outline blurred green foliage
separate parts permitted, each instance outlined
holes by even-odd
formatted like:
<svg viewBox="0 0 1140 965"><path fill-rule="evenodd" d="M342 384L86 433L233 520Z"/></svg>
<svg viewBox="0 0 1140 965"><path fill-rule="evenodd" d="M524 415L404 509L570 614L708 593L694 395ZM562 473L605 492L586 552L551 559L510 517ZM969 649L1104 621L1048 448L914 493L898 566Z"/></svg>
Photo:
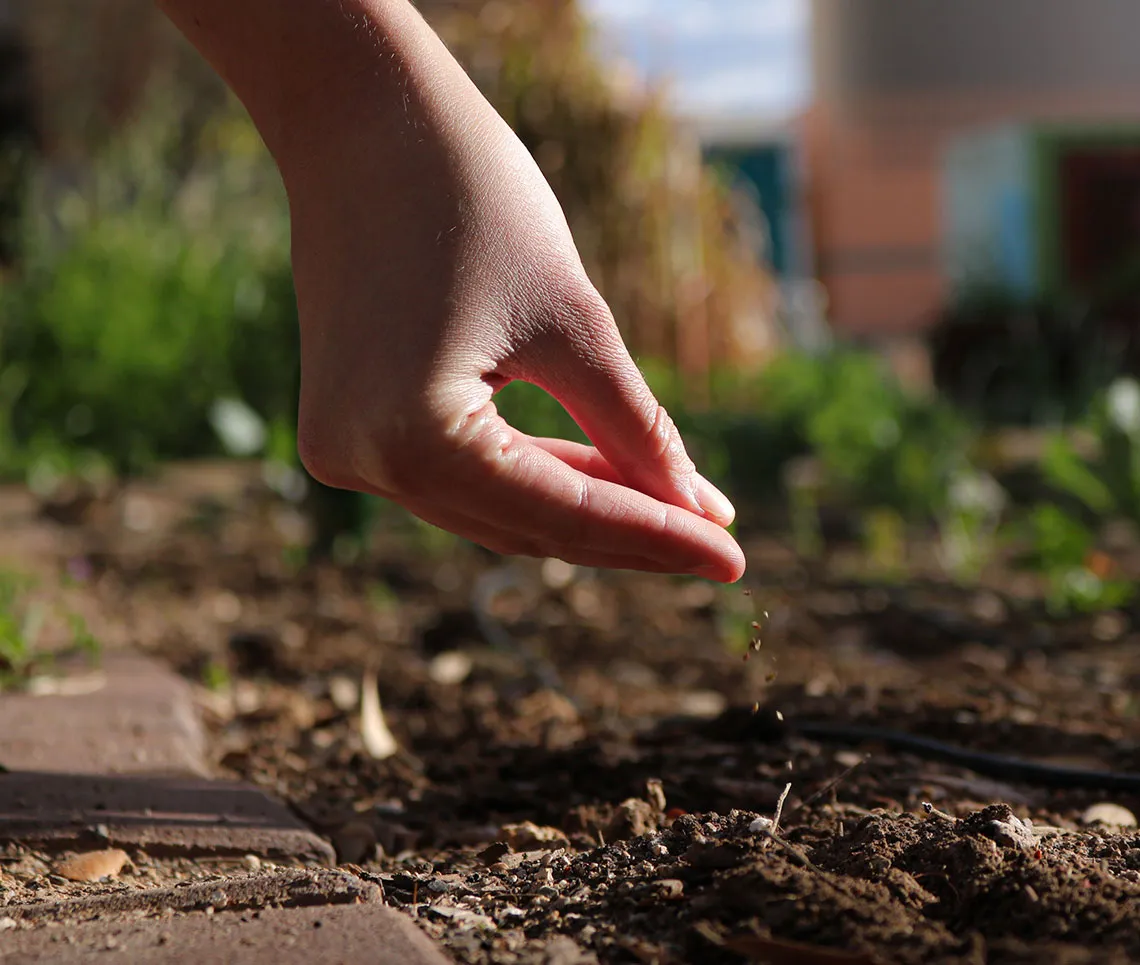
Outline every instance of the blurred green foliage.
<svg viewBox="0 0 1140 965"><path fill-rule="evenodd" d="M31 186L24 211L19 272L0 289L0 468L8 473L32 470L38 461L69 451L97 452L119 471L137 471L160 459L221 451L208 414L219 397L239 396L267 420L293 419L297 375L296 322L288 260L288 232L285 208L276 176L247 125L233 114L218 116L181 172L171 163L177 106L162 98L97 156L89 169L73 180L44 165Z"/></svg>
<svg viewBox="0 0 1140 965"><path fill-rule="evenodd" d="M79 655L96 664L101 656L101 645L88 629L84 620L76 614L52 608L35 595L36 581L26 574L3 568L0 572L0 691L23 688L33 676L49 673L58 658ZM41 646L46 625L51 622L62 622L66 625L65 636L67 645L57 652L49 652Z"/></svg>
<svg viewBox="0 0 1140 965"><path fill-rule="evenodd" d="M823 512L835 506L854 517L869 558L882 575L904 571L908 528L934 527L947 570L963 580L978 577L1007 518L1030 548L1029 565L1047 575L1056 609L1118 606L1124 590L1089 566L1097 521L1117 515L1140 521L1140 387L1122 381L1093 404L1087 428L1098 441L1099 455L1091 460L1060 438L1050 447L1041 472L1059 498L1033 506L1022 518L975 460L975 421L1057 423L1081 417L1114 363L1110 344L1090 341L1080 316L985 298L954 308L934 338L941 396L916 396L903 389L879 355L841 345L817 355L789 349L759 369L714 364L709 374L689 375L680 345L695 330L708 360L735 360L728 320L749 315L758 274L735 240L721 185L688 164L693 157L661 103L649 95L616 91L591 54L586 25L572 0L501 0L489 3L421 5L486 94L518 131L560 198L590 274L610 304L652 387L673 416L702 471L723 487L742 508L779 506L805 556L824 548ZM289 268L287 208L277 173L243 111L212 84L186 80L187 62L179 61L179 82L159 86L134 119L98 141L85 164L38 163L24 200L16 264L0 285L0 475L26 477L39 492L59 478L143 471L158 460L229 452L265 458L269 483L290 500L304 499L318 533L315 545L287 550L298 567L314 553L349 559L359 552L370 526L407 534L424 553L448 555L456 541L427 524L396 522L385 503L298 481L294 428L298 376L296 311ZM515 383L496 396L501 413L526 433L586 440L559 403L534 386ZM64 21L81 41L71 8L54 0L48 26Z"/></svg>

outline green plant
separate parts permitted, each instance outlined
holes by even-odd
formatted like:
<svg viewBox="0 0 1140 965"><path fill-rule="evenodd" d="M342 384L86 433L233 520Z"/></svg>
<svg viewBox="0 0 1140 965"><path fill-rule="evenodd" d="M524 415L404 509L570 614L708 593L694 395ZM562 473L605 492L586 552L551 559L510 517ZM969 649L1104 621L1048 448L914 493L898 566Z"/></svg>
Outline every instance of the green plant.
<svg viewBox="0 0 1140 965"><path fill-rule="evenodd" d="M69 612L60 613L35 596L35 581L26 575L10 570L0 570L0 691L22 688L33 676L47 674L60 656L81 655L94 662L101 656L101 647L80 616ZM52 622L60 622L64 625L61 629L68 643L60 652L50 652L42 647L44 632Z"/></svg>
<svg viewBox="0 0 1140 965"><path fill-rule="evenodd" d="M1029 551L1026 563L1045 577L1047 586L1046 606L1051 612L1061 615L1077 612L1090 612L1122 606L1132 599L1135 589L1131 582L1113 578L1095 551L1096 535L1083 521L1055 505L1046 503L1035 506L1029 514L1025 526Z"/></svg>
<svg viewBox="0 0 1140 965"><path fill-rule="evenodd" d="M976 581L985 565L995 552L1001 524L1008 500L1007 494L992 476L969 467L961 470L951 481L946 502L938 515L939 545L942 566L959 580Z"/></svg>
<svg viewBox="0 0 1140 965"><path fill-rule="evenodd" d="M79 182L63 190L42 176L35 178L25 204L19 272L3 289L0 340L0 471L27 472L39 452L97 452L121 472L143 469L157 459L214 452L220 447L210 424L210 408L226 397L239 398L266 419L290 416L295 403L296 359L295 315L287 256L287 223L283 196L264 151L243 141L243 128L222 117L202 135L210 144L191 155L187 168L170 162L182 135L177 100L160 99L103 151Z"/></svg>
<svg viewBox="0 0 1140 965"><path fill-rule="evenodd" d="M1060 496L1071 500L1091 517L1101 519L1116 517L1140 523L1140 382L1124 376L1112 382L1095 401L1084 427L1093 444L1087 452L1080 451L1069 436L1057 435L1050 439L1042 466L1044 478Z"/></svg>

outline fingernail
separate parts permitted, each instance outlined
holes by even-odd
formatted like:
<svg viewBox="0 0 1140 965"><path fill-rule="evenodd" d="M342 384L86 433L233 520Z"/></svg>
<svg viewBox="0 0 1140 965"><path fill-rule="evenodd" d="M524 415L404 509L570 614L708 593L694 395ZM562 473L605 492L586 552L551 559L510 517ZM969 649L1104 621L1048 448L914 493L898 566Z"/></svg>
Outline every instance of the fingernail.
<svg viewBox="0 0 1140 965"><path fill-rule="evenodd" d="M703 477L698 477L698 483L696 489L696 498L698 503L705 515L722 526L728 526L734 520L736 513L734 506L724 494Z"/></svg>

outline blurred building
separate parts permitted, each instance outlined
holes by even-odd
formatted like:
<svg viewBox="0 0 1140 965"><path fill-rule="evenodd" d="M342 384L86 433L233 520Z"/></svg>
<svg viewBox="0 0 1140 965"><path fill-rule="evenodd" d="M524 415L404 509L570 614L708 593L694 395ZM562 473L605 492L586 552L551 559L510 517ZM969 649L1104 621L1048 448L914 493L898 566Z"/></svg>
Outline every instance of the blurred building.
<svg viewBox="0 0 1140 965"><path fill-rule="evenodd" d="M779 314L784 332L793 342L811 350L829 338L825 318L826 308L815 276L814 253L809 220L802 148L795 126L786 119L735 114L730 116L693 118L691 122L705 163L717 170L729 181L737 198L740 222L748 232L748 243L763 264L769 266L779 291Z"/></svg>
<svg viewBox="0 0 1140 965"><path fill-rule="evenodd" d="M945 302L948 288L942 241L947 220L944 166L953 146L995 125L1043 123L1110 126L1140 118L1140 4L1117 0L812 0L813 103L803 119L802 136L810 186L808 200L818 275L828 293L831 318L838 329L857 335L903 335L924 329ZM1102 163L1106 178L1121 180L1121 165L1138 163L1135 149L1131 162ZM1025 233L1053 228L1025 221ZM1034 134L1013 135L1028 144Z"/></svg>

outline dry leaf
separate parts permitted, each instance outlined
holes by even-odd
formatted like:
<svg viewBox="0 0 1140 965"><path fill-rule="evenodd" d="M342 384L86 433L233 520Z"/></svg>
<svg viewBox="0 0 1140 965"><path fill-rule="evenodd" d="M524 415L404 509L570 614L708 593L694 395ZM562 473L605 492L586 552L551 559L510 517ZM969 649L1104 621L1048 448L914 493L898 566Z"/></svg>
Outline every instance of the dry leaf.
<svg viewBox="0 0 1140 965"><path fill-rule="evenodd" d="M59 861L55 866L56 873L70 880L80 882L94 882L103 878L117 876L130 860L128 855L120 849L107 849L78 855Z"/></svg>
<svg viewBox="0 0 1140 965"><path fill-rule="evenodd" d="M391 757L398 752L398 744L387 725L383 715L377 687L377 679L374 672L367 672L363 678L361 690L361 736L366 750L374 759L383 760Z"/></svg>

